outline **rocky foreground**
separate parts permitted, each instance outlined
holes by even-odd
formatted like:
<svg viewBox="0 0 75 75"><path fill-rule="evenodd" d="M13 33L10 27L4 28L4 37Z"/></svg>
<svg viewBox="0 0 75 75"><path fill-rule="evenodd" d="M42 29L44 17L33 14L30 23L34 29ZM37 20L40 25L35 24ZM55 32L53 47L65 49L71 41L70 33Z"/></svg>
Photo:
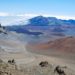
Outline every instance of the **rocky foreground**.
<svg viewBox="0 0 75 75"><path fill-rule="evenodd" d="M15 60L17 59L12 59L5 61L4 61L0 59L0 75L75 75L74 69L73 71L69 66L65 64L61 61L61 62L58 61L53 58L53 59L50 57L39 55L35 55L35 56L34 60L27 62L26 60L22 61L16 61L21 59L19 59ZM59 67L57 70L56 67L57 67L59 66ZM20 62L19 64L17 63ZM61 74L60 72L61 69Z"/></svg>

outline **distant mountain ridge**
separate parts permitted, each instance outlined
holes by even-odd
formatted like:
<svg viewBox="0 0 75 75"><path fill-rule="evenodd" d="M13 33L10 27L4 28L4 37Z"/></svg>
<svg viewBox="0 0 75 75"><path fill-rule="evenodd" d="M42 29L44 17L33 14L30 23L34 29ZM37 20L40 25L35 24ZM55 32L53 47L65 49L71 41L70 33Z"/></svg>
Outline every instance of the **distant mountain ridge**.
<svg viewBox="0 0 75 75"><path fill-rule="evenodd" d="M56 17L44 17L44 16L36 16L36 17L34 17L28 20L28 22L27 23L25 23L26 21L24 22L23 20L23 23L22 23L22 20L20 24L17 23L19 25L15 25L15 24L11 26L7 26L6 28L7 28L7 30L9 30L9 31L15 31L20 33L26 33L26 34L29 34L29 35L32 34L32 35L35 35L38 34L38 32L43 31L43 30L52 30L52 32L64 32L65 31L65 27L67 27L67 28L70 27L71 28L72 27L73 28L73 26L75 26L75 20L70 19L70 20L62 20L62 19L57 19ZM40 33L41 35L42 33ZM21 23L22 23L22 24ZM49 32L50 32L50 31Z"/></svg>
<svg viewBox="0 0 75 75"><path fill-rule="evenodd" d="M70 20L65 20L59 19L55 17L48 17L39 16L29 19L29 24L28 25L43 26L50 25L75 25L75 20L69 19Z"/></svg>
<svg viewBox="0 0 75 75"><path fill-rule="evenodd" d="M10 24L13 25L28 25L37 26L41 26L54 25L75 25L75 20L73 19L65 20L64 18L64 20L56 18L57 17L47 17L41 16L37 16L35 17L34 17L24 21L24 20L20 22L20 21L14 24Z"/></svg>

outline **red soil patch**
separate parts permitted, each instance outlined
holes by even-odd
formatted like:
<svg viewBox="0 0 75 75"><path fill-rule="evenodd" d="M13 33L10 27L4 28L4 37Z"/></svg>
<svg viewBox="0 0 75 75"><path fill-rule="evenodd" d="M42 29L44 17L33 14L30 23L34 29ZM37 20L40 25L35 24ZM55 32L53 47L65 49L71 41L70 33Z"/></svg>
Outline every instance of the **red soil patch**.
<svg viewBox="0 0 75 75"><path fill-rule="evenodd" d="M61 51L74 52L75 52L75 37L68 37L64 38L58 39L54 41L50 41L46 43L39 44L33 45L29 45L28 47L32 49L33 49L37 50L36 49L40 50L53 49Z"/></svg>

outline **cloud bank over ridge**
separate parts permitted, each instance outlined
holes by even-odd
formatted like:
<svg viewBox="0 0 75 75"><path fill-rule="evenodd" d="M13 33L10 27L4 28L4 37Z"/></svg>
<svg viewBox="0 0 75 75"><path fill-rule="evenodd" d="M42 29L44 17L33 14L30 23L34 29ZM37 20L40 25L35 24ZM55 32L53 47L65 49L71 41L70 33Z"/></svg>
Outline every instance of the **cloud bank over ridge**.
<svg viewBox="0 0 75 75"><path fill-rule="evenodd" d="M5 12L0 12L0 23L2 23L4 25L8 25L12 23L24 20L26 20L33 17L41 15L45 17L55 17L59 19L67 19L65 20L71 19L75 19L75 17L69 16L56 15L44 14L40 13L42 14L33 14L29 13L17 14L13 14Z"/></svg>

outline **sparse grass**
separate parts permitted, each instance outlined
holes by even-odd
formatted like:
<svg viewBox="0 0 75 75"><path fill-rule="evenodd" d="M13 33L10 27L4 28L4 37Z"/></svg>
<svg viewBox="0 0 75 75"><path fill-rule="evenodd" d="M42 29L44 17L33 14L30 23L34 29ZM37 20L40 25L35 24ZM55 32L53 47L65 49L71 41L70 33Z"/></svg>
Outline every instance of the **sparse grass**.
<svg viewBox="0 0 75 75"><path fill-rule="evenodd" d="M54 68L55 65L53 65L50 63L47 64L49 65L42 67L39 65L39 61L38 63L34 65L35 64L31 65L26 64L20 65L20 69L13 68L15 65L14 65L7 63L6 63L2 61L0 64L0 75L60 75L55 72L54 71L55 66ZM66 75L75 75L75 74L71 73L74 72L67 68L63 69L65 70ZM16 66L17 66L18 65L16 65Z"/></svg>

